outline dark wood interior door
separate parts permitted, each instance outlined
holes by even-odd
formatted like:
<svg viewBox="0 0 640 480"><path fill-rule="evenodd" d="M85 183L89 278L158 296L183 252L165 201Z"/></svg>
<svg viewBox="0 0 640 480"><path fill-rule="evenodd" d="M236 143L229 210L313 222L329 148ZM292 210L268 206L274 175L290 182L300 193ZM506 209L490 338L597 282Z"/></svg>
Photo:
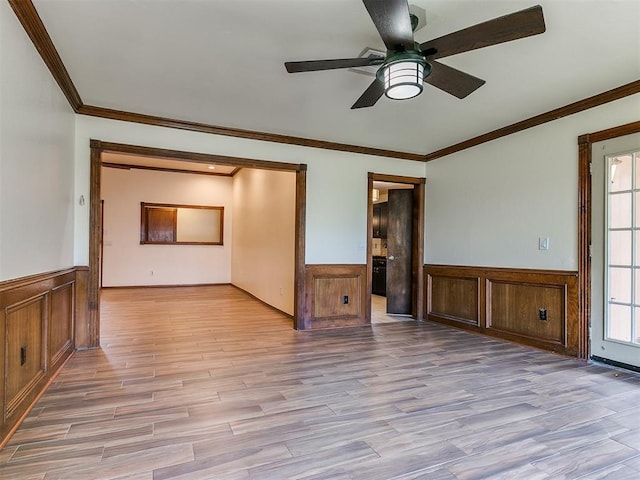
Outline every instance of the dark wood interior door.
<svg viewBox="0 0 640 480"><path fill-rule="evenodd" d="M412 314L412 265L413 189L399 189L388 191L388 221L387 244L387 278L386 282L387 304L387 313L394 314Z"/></svg>

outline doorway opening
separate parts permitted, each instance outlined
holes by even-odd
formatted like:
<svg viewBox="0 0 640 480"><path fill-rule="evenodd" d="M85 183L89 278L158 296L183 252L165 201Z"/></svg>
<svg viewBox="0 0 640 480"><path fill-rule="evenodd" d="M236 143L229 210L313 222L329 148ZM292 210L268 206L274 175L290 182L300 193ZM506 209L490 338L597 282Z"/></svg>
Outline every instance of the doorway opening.
<svg viewBox="0 0 640 480"><path fill-rule="evenodd" d="M423 320L423 284L424 192L425 178L394 176L369 173L368 196L367 274L368 278L367 303L367 321L371 323L386 323L411 319Z"/></svg>
<svg viewBox="0 0 640 480"><path fill-rule="evenodd" d="M86 348L98 348L100 344L100 306L101 264L103 242L101 196L101 176L103 165L103 153L117 154L169 160L180 163L224 165L236 168L295 172L295 182L294 275L293 327L297 329L304 327L303 319L304 285L304 243L306 194L306 165L241 158L138 146L104 142L91 139L90 218L88 299L88 318Z"/></svg>

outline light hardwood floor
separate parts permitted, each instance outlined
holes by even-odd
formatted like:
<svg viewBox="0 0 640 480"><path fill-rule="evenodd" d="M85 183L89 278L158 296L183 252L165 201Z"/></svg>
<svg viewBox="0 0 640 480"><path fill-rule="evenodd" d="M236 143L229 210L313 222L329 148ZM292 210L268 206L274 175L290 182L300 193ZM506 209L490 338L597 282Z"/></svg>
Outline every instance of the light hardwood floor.
<svg viewBox="0 0 640 480"><path fill-rule="evenodd" d="M387 301L386 297L372 294L371 297L371 323L376 324L406 321L410 321L412 318L408 315L402 315L388 314L386 313Z"/></svg>
<svg viewBox="0 0 640 480"><path fill-rule="evenodd" d="M102 292L102 350L77 352L0 455L0 478L22 480L185 479L383 479L640 479L640 375L585 364L578 361L430 323L400 322L328 331L295 332L290 320L230 286L188 288L107 290Z"/></svg>

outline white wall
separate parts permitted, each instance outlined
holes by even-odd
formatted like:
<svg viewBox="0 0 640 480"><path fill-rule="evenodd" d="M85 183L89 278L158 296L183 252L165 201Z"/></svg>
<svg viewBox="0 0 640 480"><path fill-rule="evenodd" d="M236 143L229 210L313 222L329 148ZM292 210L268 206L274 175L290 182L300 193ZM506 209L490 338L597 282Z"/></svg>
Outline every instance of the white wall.
<svg viewBox="0 0 640 480"><path fill-rule="evenodd" d="M576 270L578 262L577 240L578 230L578 136L635 121L640 118L640 95L635 95L509 136L427 163L425 255L425 263L505 267ZM538 237L550 237L550 248L546 252L538 249Z"/></svg>
<svg viewBox="0 0 640 480"><path fill-rule="evenodd" d="M294 311L295 226L295 208L296 176L294 172L283 172L249 169L242 169L233 178L233 200L232 283L280 310L293 315Z"/></svg>
<svg viewBox="0 0 640 480"><path fill-rule="evenodd" d="M204 134L82 116L76 116L76 196L83 194L88 198L89 180L89 138L172 149L308 164L306 234L306 263L366 263L366 226L367 172L426 177L425 263L573 270L577 269L577 136L637 120L640 110L640 97L636 95L506 137L427 163L407 161ZM75 262L80 265L88 263L89 216L86 207L77 206ZM539 236L550 237L550 250L538 251Z"/></svg>
<svg viewBox="0 0 640 480"><path fill-rule="evenodd" d="M162 285L220 283L231 283L231 273L232 177L200 175L130 169L102 168L102 197L104 201L104 237L103 286ZM224 207L224 234L223 245L140 245L140 202L219 206Z"/></svg>
<svg viewBox="0 0 640 480"><path fill-rule="evenodd" d="M78 115L76 119L76 195L85 195L88 199L89 187L89 142L91 138L106 141L197 152L218 154L283 162L308 164L307 181L306 261L311 264L340 263L366 263L366 238L367 172L420 177L424 176L424 163L393 159L235 138L116 121ZM89 213L86 207L77 207L75 230L76 245L75 260L78 265L86 265L88 260Z"/></svg>
<svg viewBox="0 0 640 480"><path fill-rule="evenodd" d="M7 2L0 2L0 281L73 266L74 230L74 114Z"/></svg>

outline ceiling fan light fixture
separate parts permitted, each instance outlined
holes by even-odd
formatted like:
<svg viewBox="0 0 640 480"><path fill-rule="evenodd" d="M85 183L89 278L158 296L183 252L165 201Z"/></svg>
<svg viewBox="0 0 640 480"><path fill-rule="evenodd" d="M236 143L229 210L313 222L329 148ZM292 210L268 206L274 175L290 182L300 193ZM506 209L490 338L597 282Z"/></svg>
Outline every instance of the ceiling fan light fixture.
<svg viewBox="0 0 640 480"><path fill-rule="evenodd" d="M389 98L394 100L409 99L417 96L423 91L423 80L431 71L430 66L420 54L409 52L404 52L395 56L385 63L379 71L379 80L383 82L385 95Z"/></svg>

